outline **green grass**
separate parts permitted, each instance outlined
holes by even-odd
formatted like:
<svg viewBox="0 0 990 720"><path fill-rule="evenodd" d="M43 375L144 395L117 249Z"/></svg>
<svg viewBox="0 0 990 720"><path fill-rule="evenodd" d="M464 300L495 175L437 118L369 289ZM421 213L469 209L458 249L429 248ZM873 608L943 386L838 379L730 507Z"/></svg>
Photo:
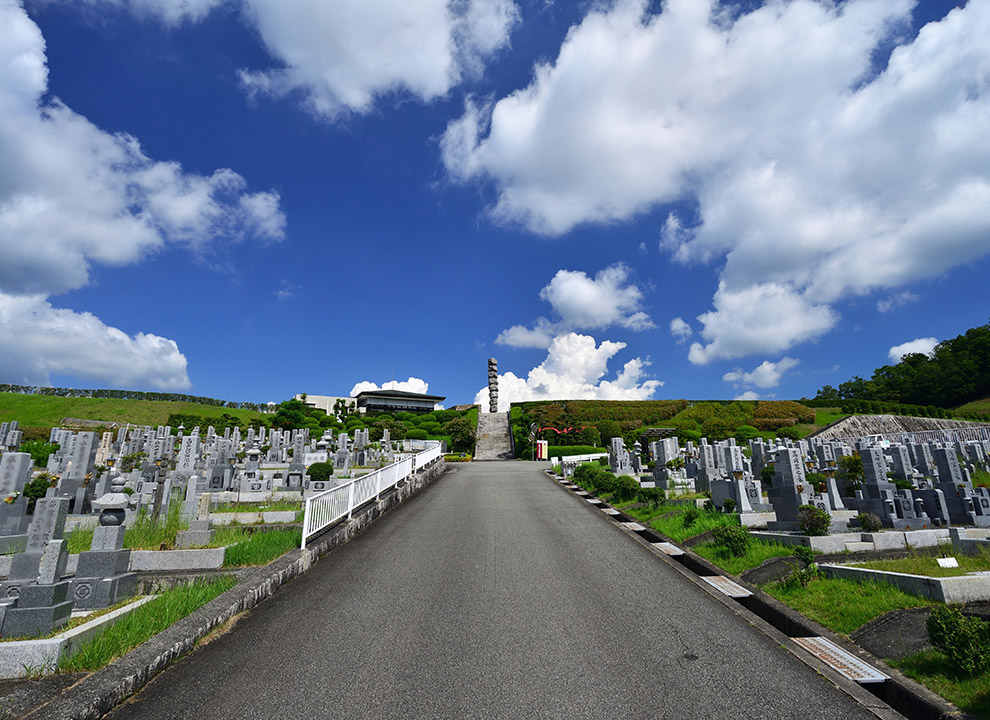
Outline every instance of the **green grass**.
<svg viewBox="0 0 990 720"><path fill-rule="evenodd" d="M898 668L908 676L959 707L962 711L983 718L990 719L990 674L986 673L971 677L957 674L946 656L936 649L928 649L899 660L886 660L888 664Z"/></svg>
<svg viewBox="0 0 990 720"><path fill-rule="evenodd" d="M730 573L736 575L753 568L759 567L762 563L771 558L792 556L793 548L775 543L765 543L751 540L747 548L746 554L742 556L734 556L730 554L723 548L710 543L705 543L691 548L694 552Z"/></svg>
<svg viewBox="0 0 990 720"><path fill-rule="evenodd" d="M155 522L143 507L135 523L126 529L124 537L124 549L157 550L174 549L176 536L179 530L188 529L188 523L181 519L179 504L173 504L166 515ZM66 534L68 553L73 554L90 550L94 532L94 528L78 528Z"/></svg>
<svg viewBox="0 0 990 720"><path fill-rule="evenodd" d="M7 642L19 641L27 639L45 639L54 637L71 629L95 619L134 602L144 596L132 596L111 606L93 611L84 616L70 617L69 621L63 626L56 628L45 634L37 636L7 637L0 638L0 643Z"/></svg>
<svg viewBox="0 0 990 720"><path fill-rule="evenodd" d="M223 566L228 567L236 567L254 565L264 565L292 549L300 546L301 540L301 529L286 529L252 533L245 539L227 548Z"/></svg>
<svg viewBox="0 0 990 720"><path fill-rule="evenodd" d="M651 524L654 529L675 541L680 542L703 533L718 526L738 524L738 516L711 512L701 511L697 519L689 526L684 526L683 512L688 507L680 506L674 508L678 514L665 515L655 518Z"/></svg>
<svg viewBox="0 0 990 720"><path fill-rule="evenodd" d="M990 398L983 399L967 403L955 409L954 412L960 412L964 413L968 412L985 413L990 413Z"/></svg>
<svg viewBox="0 0 990 720"><path fill-rule="evenodd" d="M849 415L840 411L836 408L818 408L816 411L816 415L815 424L821 426L825 426L836 421L849 416Z"/></svg>
<svg viewBox="0 0 990 720"><path fill-rule="evenodd" d="M950 577L963 575L970 572L990 571L990 554L983 552L978 555L956 555L959 568L943 568L938 565L936 557L919 553L908 557L888 560L879 560L855 563L851 566L894 572L933 577Z"/></svg>
<svg viewBox="0 0 990 720"><path fill-rule="evenodd" d="M302 504L301 502L285 501L268 501L270 502L257 503L237 502L217 504L211 507L211 512L224 513L257 512L284 511L298 511Z"/></svg>
<svg viewBox="0 0 990 720"><path fill-rule="evenodd" d="M904 592L885 583L875 582L858 583L852 580L819 578L811 581L807 587L781 582L768 583L763 590L787 605L836 633L847 635L875 618L895 609L928 606L932 603Z"/></svg>
<svg viewBox="0 0 990 720"><path fill-rule="evenodd" d="M59 663L59 672L78 672L95 671L139 645L237 584L234 577L224 577L208 583L197 583L167 590L158 597L124 616L97 638L83 644L72 654Z"/></svg>
<svg viewBox="0 0 990 720"><path fill-rule="evenodd" d="M22 427L51 427L59 425L63 418L69 417L93 420L144 425L165 425L170 414L191 414L206 417L219 417L223 414L234 416L245 422L257 423L266 416L255 411L184 402L95 398L71 398L40 395L26 395L14 393L0 393L0 421L18 420Z"/></svg>

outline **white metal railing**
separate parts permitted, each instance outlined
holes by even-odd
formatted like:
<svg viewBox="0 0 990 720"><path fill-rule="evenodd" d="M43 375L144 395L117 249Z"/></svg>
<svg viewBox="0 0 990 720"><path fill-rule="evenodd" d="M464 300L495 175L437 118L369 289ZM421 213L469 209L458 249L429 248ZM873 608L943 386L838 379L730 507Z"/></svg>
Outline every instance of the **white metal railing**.
<svg viewBox="0 0 990 720"><path fill-rule="evenodd" d="M565 460L569 462L573 461L578 462L585 462L598 459L604 457L608 457L609 453L606 452L602 453L597 453L556 457L550 458L551 464L555 465L560 464Z"/></svg>
<svg viewBox="0 0 990 720"><path fill-rule="evenodd" d="M393 487L413 474L417 468L422 468L442 457L441 444L435 441L427 441L432 443L424 450L413 456L407 456L391 464L326 491L314 495L306 499L302 532L301 547L304 548L308 539L342 519L351 517L356 509L376 498L383 492Z"/></svg>

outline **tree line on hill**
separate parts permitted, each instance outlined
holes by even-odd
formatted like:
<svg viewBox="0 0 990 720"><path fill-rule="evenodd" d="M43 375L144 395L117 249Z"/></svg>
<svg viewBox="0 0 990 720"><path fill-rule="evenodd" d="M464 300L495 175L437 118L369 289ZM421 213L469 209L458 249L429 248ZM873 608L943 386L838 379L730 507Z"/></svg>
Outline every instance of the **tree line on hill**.
<svg viewBox="0 0 990 720"><path fill-rule="evenodd" d="M836 387L826 385L819 389L813 401L819 404L842 406L842 401L905 405L917 408L954 408L973 401L990 397L990 323L983 326L972 328L957 337L940 342L929 355L914 353L906 355L897 364L878 367L869 380L856 376Z"/></svg>
<svg viewBox="0 0 990 720"><path fill-rule="evenodd" d="M27 386L8 384L0 384L0 392L61 397L164 401L182 402L237 409L249 410L259 412L267 412L271 409L267 403L237 402L179 393L148 392L131 390L109 389L82 389L39 386Z"/></svg>

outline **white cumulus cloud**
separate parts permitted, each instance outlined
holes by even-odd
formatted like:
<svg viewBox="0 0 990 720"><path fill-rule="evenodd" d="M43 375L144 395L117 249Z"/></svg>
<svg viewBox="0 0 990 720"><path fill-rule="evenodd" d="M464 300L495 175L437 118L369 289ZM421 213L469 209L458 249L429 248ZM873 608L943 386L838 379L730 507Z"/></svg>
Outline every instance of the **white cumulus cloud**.
<svg viewBox="0 0 990 720"><path fill-rule="evenodd" d="M361 381L354 385L350 392L350 397L354 397L361 392L383 390L396 390L422 394L428 394L429 385L426 381L414 377L410 377L405 381L388 381L380 385L370 381Z"/></svg>
<svg viewBox="0 0 990 720"><path fill-rule="evenodd" d="M748 373L738 368L723 375L723 381L731 383L735 386L754 386L764 389L775 387L779 384L784 374L799 364L798 360L789 357L785 357L777 362L765 361Z"/></svg>
<svg viewBox="0 0 990 720"><path fill-rule="evenodd" d="M910 354L919 354L930 355L939 341L933 337L920 338L894 346L889 349L888 356L891 362L895 364L900 362L903 356Z"/></svg>
<svg viewBox="0 0 990 720"><path fill-rule="evenodd" d="M655 324L642 308L643 294L636 284L629 282L630 269L621 262L602 269L592 278L582 271L560 270L540 292L540 298L550 304L558 320L554 322L544 317L539 317L532 329L518 324L502 332L496 339L497 343L510 346L548 348L554 336L570 330L592 330L616 326L638 331L654 328Z"/></svg>
<svg viewBox="0 0 990 720"><path fill-rule="evenodd" d="M5 339L0 345L0 365L6 381L16 384L35 385L50 385L51 373L81 377L98 382L101 386L126 388L149 387L158 390L183 390L191 386L187 373L187 361L173 340L142 332L130 336L116 328L107 326L91 313L55 308L41 296L13 296L0 293L0 335Z"/></svg>
<svg viewBox="0 0 990 720"><path fill-rule="evenodd" d="M22 327L25 315L36 316L39 326L61 329L64 342L40 342L36 334L2 332L6 362L0 369L12 376L46 379L48 372L68 373L109 384L187 389L186 361L172 341L142 332L131 337L89 315L51 307L46 298L87 285L93 264L120 266L137 262L170 243L204 252L215 242L253 237L265 241L282 239L285 222L276 192L247 192L245 179L230 169L221 169L208 176L185 172L178 163L155 161L144 154L137 139L124 133L113 134L100 129L55 98L48 98L45 39L18 2L0 0L0 294L6 307L6 327ZM113 350L113 358L87 365L88 352L75 346L87 338L94 349ZM121 360L128 370L107 374L106 368ZM25 366L24 358L35 352L44 353Z"/></svg>
<svg viewBox="0 0 990 720"><path fill-rule="evenodd" d="M556 336L549 345L547 359L529 372L525 379L510 372L498 375L499 412L508 410L510 403L531 400L574 399L643 400L651 398L662 382L645 378L648 361L638 357L627 361L613 380L602 379L608 374L608 362L620 351L626 347L625 343L605 341L598 345L593 337L572 332ZM478 391L475 400L485 411L488 406L488 391L486 387Z"/></svg>
<svg viewBox="0 0 990 720"><path fill-rule="evenodd" d="M651 209L685 201L696 207L691 219L670 213L660 244L677 263L716 262L720 281L711 310L700 317L704 342L691 345L690 360L699 363L783 350L828 332L839 318L831 305L852 296L895 289L988 254L990 227L990 146L983 137L990 120L990 3L972 1L922 28L915 38L908 35L914 0L783 0L747 10L729 10L713 0L666 0L659 9L647 0L624 0L598 5L568 34L555 59L537 66L531 84L496 101L468 100L463 116L449 124L440 146L451 178L491 182L498 196L489 213L496 221L524 226L536 234L561 235L580 225L622 222ZM777 299L797 314L780 327ZM873 64L892 43L895 47L882 68Z"/></svg>
<svg viewBox="0 0 990 720"><path fill-rule="evenodd" d="M693 331L689 324L680 317L676 317L670 321L669 326L670 333L676 338L678 343L682 343L693 334Z"/></svg>
<svg viewBox="0 0 990 720"><path fill-rule="evenodd" d="M239 7L244 21L258 33L275 65L265 69L242 69L238 77L251 94L281 96L299 93L308 109L330 120L347 111L368 112L379 97L401 91L427 102L440 97L467 78L478 75L487 59L508 45L510 32L520 21L519 9L512 0L239 0L85 0L89 3L130 8L137 16L158 18L170 26L202 20L211 10L223 4Z"/></svg>

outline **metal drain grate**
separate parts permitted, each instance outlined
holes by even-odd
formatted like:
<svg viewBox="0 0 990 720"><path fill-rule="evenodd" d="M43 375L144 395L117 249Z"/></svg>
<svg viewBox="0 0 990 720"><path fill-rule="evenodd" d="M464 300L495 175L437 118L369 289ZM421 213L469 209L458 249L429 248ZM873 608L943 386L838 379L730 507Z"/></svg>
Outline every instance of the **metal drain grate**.
<svg viewBox="0 0 990 720"><path fill-rule="evenodd" d="M598 505L602 504L600 500L596 498L585 498L587 502L594 505Z"/></svg>
<svg viewBox="0 0 990 720"><path fill-rule="evenodd" d="M750 591L726 577L719 575L714 576L700 576L702 580L731 598L741 598L748 597L752 595Z"/></svg>
<svg viewBox="0 0 990 720"><path fill-rule="evenodd" d="M861 684L874 683L881 683L890 678L876 668L836 645L826 638L817 636L810 637L792 638L795 642L847 678Z"/></svg>
<svg viewBox="0 0 990 720"><path fill-rule="evenodd" d="M669 556L680 556L684 555L684 551L671 543L667 542L656 542L651 544L660 551Z"/></svg>
<svg viewBox="0 0 990 720"><path fill-rule="evenodd" d="M613 509L615 508L602 508L603 512L609 515L618 515L620 511Z"/></svg>
<svg viewBox="0 0 990 720"><path fill-rule="evenodd" d="M626 528L633 531L637 532L641 532L646 530L646 528L640 524L636 522L622 522L621 525Z"/></svg>

